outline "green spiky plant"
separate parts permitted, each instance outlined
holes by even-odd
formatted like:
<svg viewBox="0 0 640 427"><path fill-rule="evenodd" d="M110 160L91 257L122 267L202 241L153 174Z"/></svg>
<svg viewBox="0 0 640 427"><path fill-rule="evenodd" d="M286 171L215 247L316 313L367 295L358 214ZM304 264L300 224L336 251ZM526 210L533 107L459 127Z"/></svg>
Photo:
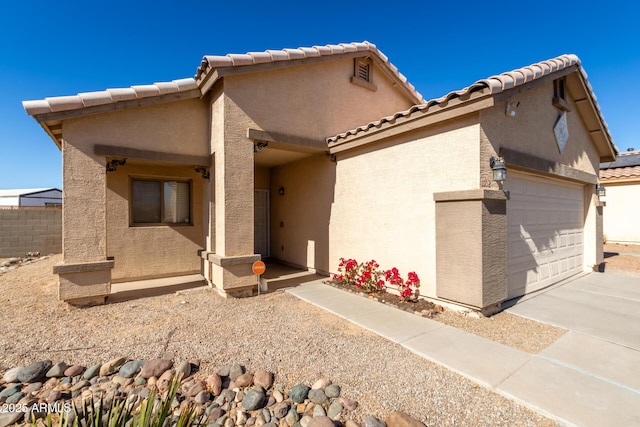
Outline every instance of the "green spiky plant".
<svg viewBox="0 0 640 427"><path fill-rule="evenodd" d="M113 399L106 412L103 407L104 402L101 396L97 406L93 398L86 399L79 405L73 404L74 417L60 415L57 423L53 422L52 413L48 412L43 423L47 427L53 427L55 423L59 427L119 427L123 426L132 427L162 427L166 425L174 425L180 427L201 426L207 417L203 414L199 415L194 405L190 404L182 408L177 416L171 413L172 403L177 394L180 384L180 379L173 379L165 397L160 399L155 389L151 389L148 397L143 400L136 411L136 405L134 401L127 402L127 399ZM32 427L38 427L37 421L32 414Z"/></svg>

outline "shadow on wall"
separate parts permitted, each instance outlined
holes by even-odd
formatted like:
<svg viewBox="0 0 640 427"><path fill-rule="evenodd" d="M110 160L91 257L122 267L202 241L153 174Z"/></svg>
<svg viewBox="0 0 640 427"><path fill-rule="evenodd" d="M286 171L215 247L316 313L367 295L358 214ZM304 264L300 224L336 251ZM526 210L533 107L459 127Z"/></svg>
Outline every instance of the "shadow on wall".
<svg viewBox="0 0 640 427"><path fill-rule="evenodd" d="M318 154L290 163L272 168L270 174L270 185L271 207L270 224L271 234L270 253L272 258L298 266L314 269L319 273L329 273L329 224L336 178L336 165L326 154Z"/></svg>

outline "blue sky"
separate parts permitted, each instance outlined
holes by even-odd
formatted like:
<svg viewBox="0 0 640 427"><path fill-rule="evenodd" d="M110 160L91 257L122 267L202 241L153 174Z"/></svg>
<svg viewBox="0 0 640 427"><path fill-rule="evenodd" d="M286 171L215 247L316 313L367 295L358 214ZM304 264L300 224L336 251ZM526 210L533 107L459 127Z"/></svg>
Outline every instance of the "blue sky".
<svg viewBox="0 0 640 427"><path fill-rule="evenodd" d="M630 0L614 0L604 3L569 0L565 1L507 2L433 1L394 2L373 0L368 2L327 1L281 2L217 2L209 0L190 2L172 0L52 1L5 2L0 9L0 188L61 187L61 154L54 143L36 122L24 112L20 101L171 80L193 76L202 56L367 40L376 44L427 99L435 98L489 76L567 53L576 53L581 59L616 144L622 152L630 146L640 150L640 28L640 4Z"/></svg>

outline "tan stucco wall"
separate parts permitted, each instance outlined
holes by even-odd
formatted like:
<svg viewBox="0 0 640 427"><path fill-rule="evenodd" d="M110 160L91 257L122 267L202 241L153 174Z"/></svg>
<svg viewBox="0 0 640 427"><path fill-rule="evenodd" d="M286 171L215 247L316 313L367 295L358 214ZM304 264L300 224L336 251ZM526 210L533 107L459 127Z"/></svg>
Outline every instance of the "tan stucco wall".
<svg viewBox="0 0 640 427"><path fill-rule="evenodd" d="M378 90L373 91L351 83L350 79L353 75L353 58L343 59L243 75L225 77L225 93L230 104L234 104L251 120L245 124L257 129L323 140L327 137L408 108L413 104L393 86L392 82L375 64L373 72L373 81Z"/></svg>
<svg viewBox="0 0 640 427"><path fill-rule="evenodd" d="M480 115L482 124L481 137L481 185L497 189L499 184L490 181L492 172L489 166L489 157L497 155L502 147L552 162L555 162L594 176L598 174L600 160L595 147L578 112L574 101L567 92L567 100L571 108L567 115L569 139L562 153L558 148L553 129L562 112L552 104L553 93L553 81L549 81L497 103L495 107L481 111ZM584 225L585 233L584 262L585 270L590 270L599 260L602 249L602 239L598 234L596 200L593 196L594 184L585 184L585 196ZM507 103L518 104L515 117L509 117L505 113Z"/></svg>
<svg viewBox="0 0 640 427"><path fill-rule="evenodd" d="M210 151L215 156L215 167L212 172L214 184L214 216L209 226L211 235L216 239L207 243L207 250L223 257L247 256L253 254L254 248L253 206L254 188L272 188L271 201L278 198L272 193L281 186L274 183L273 173L268 177L266 168L254 169L253 141L247 138L247 130L252 129L318 141L324 148L324 139L333 134L406 108L412 105L378 69L374 69L374 83L379 87L375 92L350 83L353 72L353 58L318 63L255 73L225 76L222 82L217 83L208 99L211 106ZM289 221L292 230L297 230L271 246L279 249L271 254L277 258L283 245L290 252L282 257L292 263L327 270L327 219L324 220L324 233L318 236L318 226L313 216L306 219L299 218ZM213 284L223 289L248 287L255 285L255 277L250 274L250 264L234 267L234 272L211 262L205 269L206 276L212 278ZM313 186L309 173L294 166L282 173L292 190L299 185L311 190ZM304 211L306 205L318 206L319 201L300 191L301 195L289 211ZM321 155L323 161L328 162L328 157Z"/></svg>
<svg viewBox="0 0 640 427"><path fill-rule="evenodd" d="M603 207L603 218L604 234L608 242L615 243L627 243L640 244L640 224L638 212L640 212L640 182L624 184L615 184L611 182L606 182L606 206Z"/></svg>
<svg viewBox="0 0 640 427"><path fill-rule="evenodd" d="M154 165L141 165L129 163L107 174L107 255L114 258L114 268L112 272L112 282L177 275L200 273L201 261L197 251L204 247L204 194L208 189L208 181L195 172L193 167L184 166ZM131 178L148 178L190 180L192 193L191 216L192 225L130 226Z"/></svg>
<svg viewBox="0 0 640 427"><path fill-rule="evenodd" d="M270 177L271 169L267 167L263 167L255 166L254 175L255 185L254 183L255 189L270 189Z"/></svg>
<svg viewBox="0 0 640 427"><path fill-rule="evenodd" d="M506 200L453 200L436 203L437 267L437 296L446 299L475 307L481 309L504 300L507 295L506 270Z"/></svg>
<svg viewBox="0 0 640 427"><path fill-rule="evenodd" d="M254 249L253 207L254 187L254 163L253 144L246 136L247 129L250 125L250 121L236 105L230 102L226 94L222 94L214 106L214 113L220 113L217 109L219 102L224 102L224 116L223 121L224 131L222 140L212 138L212 147L216 157L215 181L216 185L216 252L225 256L234 256L252 254Z"/></svg>
<svg viewBox="0 0 640 427"><path fill-rule="evenodd" d="M198 99L178 102L69 119L63 122L63 181L65 190L63 220L63 253L65 263L96 261L104 260L106 256L105 169L105 158L93 155L94 145L98 144L195 155L207 155L207 132L208 128L206 104Z"/></svg>
<svg viewBox="0 0 640 427"><path fill-rule="evenodd" d="M69 132L73 132L75 141L80 138L92 145L97 144L120 146L130 148L188 155L208 156L208 104L201 99L191 99L182 101L137 108L71 119L64 122L64 138L69 139Z"/></svg>
<svg viewBox="0 0 640 427"><path fill-rule="evenodd" d="M330 161L328 156L321 154L272 169L271 176L272 189L270 194L271 202L271 256L289 263L314 269L320 272L329 272L329 225L335 181L336 164ZM278 192L279 187L284 187L285 194L281 196Z"/></svg>
<svg viewBox="0 0 640 427"><path fill-rule="evenodd" d="M336 273L339 257L354 258L360 261L375 259L385 270L396 266L404 276L410 271L416 271L421 279L421 294L435 297L436 265L435 206L433 192L464 190L479 188L479 127L477 115L473 114L441 125L395 137L389 140L338 154L336 174L335 199L331 212L330 233L330 271Z"/></svg>
<svg viewBox="0 0 640 427"><path fill-rule="evenodd" d="M64 190L63 199L63 262L67 264L71 263L101 261L106 260L106 234L105 159L94 155L92 151L93 145L88 138L86 129L78 129L72 125L62 127L65 137L62 144L63 186Z"/></svg>
<svg viewBox="0 0 640 427"><path fill-rule="evenodd" d="M572 99L567 95L572 111L567 113L569 139L562 154L556 142L553 129L562 111L552 105L553 91L553 83L549 82L515 95L505 101L497 103L495 107L484 110L480 113L483 134L482 149L485 156L495 155L501 147L508 148L548 160L557 162L578 170L597 175L599 168L599 157ZM481 159L483 180L490 179L489 158ZM506 103L519 103L515 117L510 117L505 114Z"/></svg>

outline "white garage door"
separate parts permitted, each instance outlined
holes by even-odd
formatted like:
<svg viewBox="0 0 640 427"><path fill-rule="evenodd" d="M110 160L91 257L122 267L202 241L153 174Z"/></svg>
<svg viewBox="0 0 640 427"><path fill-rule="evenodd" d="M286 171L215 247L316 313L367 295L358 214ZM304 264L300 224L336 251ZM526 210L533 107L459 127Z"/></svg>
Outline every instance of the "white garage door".
<svg viewBox="0 0 640 427"><path fill-rule="evenodd" d="M506 184L511 196L507 203L507 221L508 257L507 264L508 298L514 298L540 289L583 271L583 234L584 230L583 211L583 186L566 182L510 172Z"/></svg>

